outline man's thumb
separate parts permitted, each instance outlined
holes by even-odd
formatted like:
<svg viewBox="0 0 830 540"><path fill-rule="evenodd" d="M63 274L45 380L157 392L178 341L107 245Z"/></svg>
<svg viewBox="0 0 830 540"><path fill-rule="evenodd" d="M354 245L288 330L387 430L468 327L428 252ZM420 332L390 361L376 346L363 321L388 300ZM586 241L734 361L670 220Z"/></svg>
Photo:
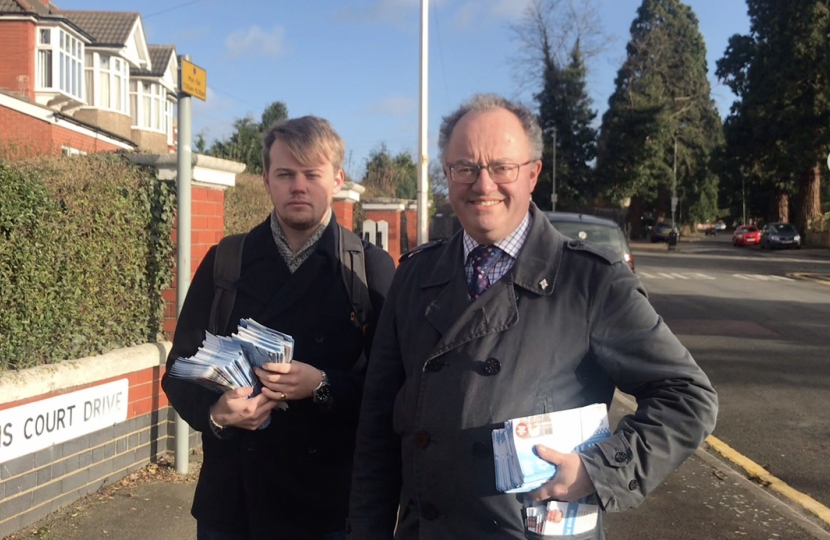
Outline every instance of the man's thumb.
<svg viewBox="0 0 830 540"><path fill-rule="evenodd" d="M540 444L535 446L536 452L539 457L544 460L555 465L560 465L562 462L563 454L553 449Z"/></svg>

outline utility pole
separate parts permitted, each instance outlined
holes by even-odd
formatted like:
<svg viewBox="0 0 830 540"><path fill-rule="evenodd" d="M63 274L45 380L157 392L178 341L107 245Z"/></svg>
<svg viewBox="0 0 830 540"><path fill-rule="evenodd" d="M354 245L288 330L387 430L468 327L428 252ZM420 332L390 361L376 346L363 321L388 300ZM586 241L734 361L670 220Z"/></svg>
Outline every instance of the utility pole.
<svg viewBox="0 0 830 540"><path fill-rule="evenodd" d="M428 0L421 0L420 79L419 118L419 138L418 143L419 163L417 183L417 214L418 218L417 237L417 244L421 245L429 241L428 174L429 159L427 134L428 126Z"/></svg>
<svg viewBox="0 0 830 540"><path fill-rule="evenodd" d="M674 158L673 173L672 192L671 203L672 225L672 230L675 230L676 226L675 219L675 213L677 206L678 200L676 195L677 183L677 133L675 133L674 138Z"/></svg>
<svg viewBox="0 0 830 540"><path fill-rule="evenodd" d="M557 145L557 131L556 127L551 127L546 129L546 131L552 134L552 191L551 195L552 211L556 211L556 204L558 199L556 191L556 187Z"/></svg>
<svg viewBox="0 0 830 540"><path fill-rule="evenodd" d="M742 219L741 224L745 225L747 223L746 218L746 211L745 188L745 179L742 173L741 177L742 185L742 193L741 191L742 198Z"/></svg>

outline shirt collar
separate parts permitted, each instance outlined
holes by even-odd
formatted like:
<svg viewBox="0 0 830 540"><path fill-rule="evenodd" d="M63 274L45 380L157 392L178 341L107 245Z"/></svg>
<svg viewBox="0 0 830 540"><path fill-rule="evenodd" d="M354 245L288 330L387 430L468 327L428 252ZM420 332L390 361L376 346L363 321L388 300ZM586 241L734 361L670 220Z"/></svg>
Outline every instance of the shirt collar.
<svg viewBox="0 0 830 540"><path fill-rule="evenodd" d="M515 231L502 240L492 245L499 248L514 259L517 257L528 235L532 218L529 211ZM475 240L470 237L465 229L463 235L464 261L466 262L471 251L479 245Z"/></svg>

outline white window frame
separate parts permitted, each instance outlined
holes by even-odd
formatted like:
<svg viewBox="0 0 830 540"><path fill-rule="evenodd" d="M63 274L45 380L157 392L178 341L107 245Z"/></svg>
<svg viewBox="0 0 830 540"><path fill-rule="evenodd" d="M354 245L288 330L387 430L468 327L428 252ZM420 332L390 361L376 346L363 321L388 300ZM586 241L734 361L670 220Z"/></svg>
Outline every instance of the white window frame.
<svg viewBox="0 0 830 540"><path fill-rule="evenodd" d="M84 44L81 40L59 27L37 27L37 41L35 52L36 91L51 91L61 93L81 101L86 101L85 87L84 66L85 57Z"/></svg>
<svg viewBox="0 0 830 540"><path fill-rule="evenodd" d="M170 135L167 128L171 123L172 116L167 109L167 89L158 82L132 79L130 83L130 104L135 109L131 111L132 127L137 129L167 134L170 142Z"/></svg>
<svg viewBox="0 0 830 540"><path fill-rule="evenodd" d="M87 76L89 76L89 70L92 70L93 89L94 99L88 100L89 104L97 108L130 115L129 92L129 63L119 56L96 52L93 56L93 65L87 68Z"/></svg>

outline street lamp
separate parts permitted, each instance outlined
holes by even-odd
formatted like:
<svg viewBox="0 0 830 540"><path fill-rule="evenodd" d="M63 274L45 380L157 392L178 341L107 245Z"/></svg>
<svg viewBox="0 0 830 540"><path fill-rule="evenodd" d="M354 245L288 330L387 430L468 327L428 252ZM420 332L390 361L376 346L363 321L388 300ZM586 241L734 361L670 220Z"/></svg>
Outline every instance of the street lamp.
<svg viewBox="0 0 830 540"><path fill-rule="evenodd" d="M556 153L557 131L556 127L549 127L545 131L552 134L552 191L551 195L552 211L556 210L557 197L556 190L556 166L557 162L556 157Z"/></svg>

